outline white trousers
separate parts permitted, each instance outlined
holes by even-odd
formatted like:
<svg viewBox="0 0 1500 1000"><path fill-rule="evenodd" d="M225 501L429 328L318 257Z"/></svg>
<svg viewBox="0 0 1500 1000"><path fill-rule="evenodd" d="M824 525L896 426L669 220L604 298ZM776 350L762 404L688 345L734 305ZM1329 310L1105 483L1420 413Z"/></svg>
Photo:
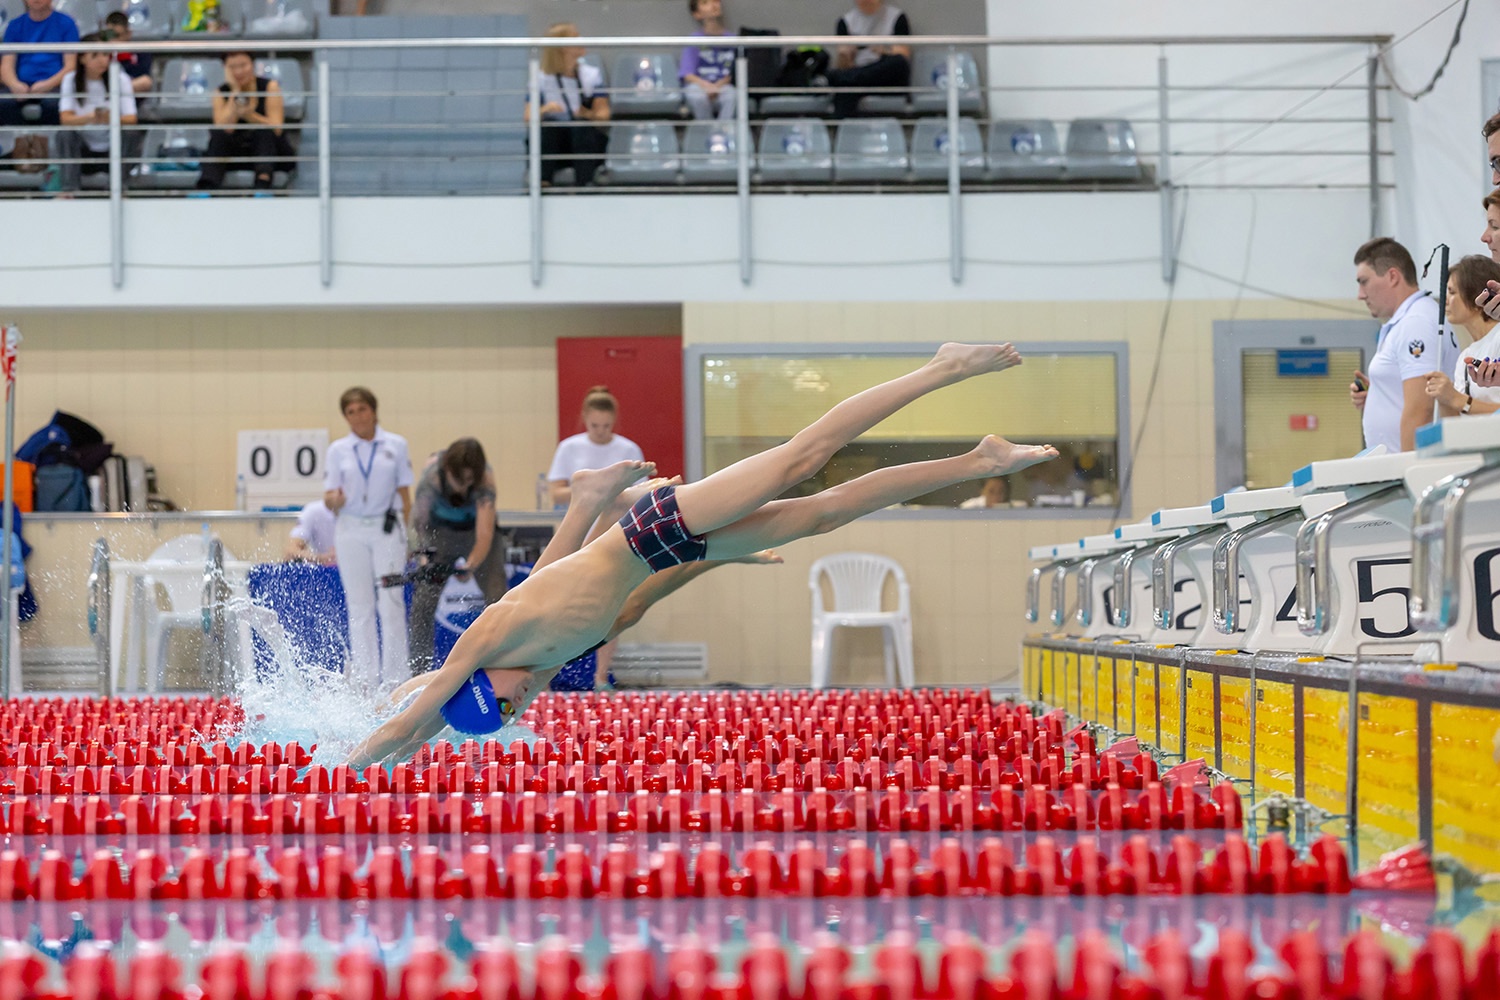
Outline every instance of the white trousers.
<svg viewBox="0 0 1500 1000"><path fill-rule="evenodd" d="M713 106L715 102L699 84L688 84L684 89L684 97L692 111L694 118L698 120L708 120L716 118L721 121L736 119L736 105L737 93L734 85L727 85L718 92L716 112Z"/></svg>
<svg viewBox="0 0 1500 1000"><path fill-rule="evenodd" d="M406 561L405 527L399 524L389 534L382 531L384 517L338 516L335 529L335 551L347 608L351 655L345 669L346 678L369 689L385 682L399 682L409 677L406 611L401 587L381 588L380 577L403 572Z"/></svg>

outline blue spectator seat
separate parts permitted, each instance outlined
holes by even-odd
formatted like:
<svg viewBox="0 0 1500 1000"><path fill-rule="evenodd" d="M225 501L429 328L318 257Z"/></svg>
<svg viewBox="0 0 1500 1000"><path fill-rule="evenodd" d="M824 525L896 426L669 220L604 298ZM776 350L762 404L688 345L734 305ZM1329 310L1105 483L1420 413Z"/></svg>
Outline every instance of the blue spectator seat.
<svg viewBox="0 0 1500 1000"><path fill-rule="evenodd" d="M244 0L244 34L247 39L278 39L315 37L317 26L316 15L310 0Z"/></svg>
<svg viewBox="0 0 1500 1000"><path fill-rule="evenodd" d="M626 52L614 57L609 96L613 118L639 117L646 118L680 117L685 113L676 55L656 52Z"/></svg>
<svg viewBox="0 0 1500 1000"><path fill-rule="evenodd" d="M682 164L675 126L669 122L624 122L611 124L605 165L608 170L610 184L675 184Z"/></svg>
<svg viewBox="0 0 1500 1000"><path fill-rule="evenodd" d="M826 123L817 118L767 119L762 129L757 160L761 177L768 182L826 182L832 179L833 163L830 135Z"/></svg>
<svg viewBox="0 0 1500 1000"><path fill-rule="evenodd" d="M845 119L838 128L834 159L835 179L841 182L905 181L909 168L909 160L904 130L896 118Z"/></svg>
<svg viewBox="0 0 1500 1000"><path fill-rule="evenodd" d="M169 37L173 26L175 5L167 0L103 0L99 5L102 18L115 11L123 12L127 16L134 40L160 40Z"/></svg>
<svg viewBox="0 0 1500 1000"><path fill-rule="evenodd" d="M1065 178L1072 180L1138 180L1141 176L1141 168L1136 149L1132 127L1127 121L1119 119L1077 119L1070 124L1066 149Z"/></svg>
<svg viewBox="0 0 1500 1000"><path fill-rule="evenodd" d="M947 113L947 50L932 48L914 50L912 80L915 89L911 101L911 112L920 115L941 115ZM960 50L957 54L957 81L959 92L959 112L963 115L981 115L983 111L983 88L977 64L972 54Z"/></svg>
<svg viewBox="0 0 1500 1000"><path fill-rule="evenodd" d="M261 58L255 60L256 75L278 81L282 90L285 119L290 122L300 121L304 118L309 96L302 65L292 58Z"/></svg>
<svg viewBox="0 0 1500 1000"><path fill-rule="evenodd" d="M155 113L160 120L167 122L208 122L212 120L212 96L224 81L224 67L220 59L205 55L168 59L157 75L157 83L160 93L157 99Z"/></svg>
<svg viewBox="0 0 1500 1000"><path fill-rule="evenodd" d="M917 121L914 127L911 148L911 162L915 179L923 181L947 181L949 168L949 136L948 121L940 119L927 118ZM978 122L971 118L961 118L959 122L958 147L961 179L965 181L980 181L985 174L985 158L984 145Z"/></svg>
<svg viewBox="0 0 1500 1000"><path fill-rule="evenodd" d="M988 150L988 177L1000 181L1029 180L1059 180L1063 177L1064 161L1055 123L1049 120L1035 119L1031 120L998 120L991 123Z"/></svg>
<svg viewBox="0 0 1500 1000"><path fill-rule="evenodd" d="M721 184L738 182L737 145L737 124L732 122L696 121L687 124L684 131L682 168L685 181L691 184Z"/></svg>

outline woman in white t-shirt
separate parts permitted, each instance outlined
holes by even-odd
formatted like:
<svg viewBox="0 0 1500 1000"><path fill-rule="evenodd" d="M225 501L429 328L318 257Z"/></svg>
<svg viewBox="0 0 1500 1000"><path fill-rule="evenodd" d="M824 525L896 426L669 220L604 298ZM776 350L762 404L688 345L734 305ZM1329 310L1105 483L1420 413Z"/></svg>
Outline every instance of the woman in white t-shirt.
<svg viewBox="0 0 1500 1000"><path fill-rule="evenodd" d="M591 388L584 398L581 415L584 432L566 438L558 445L547 477L554 506L563 507L569 503L571 495L569 485L574 474L583 469L603 469L619 461L644 461L642 449L633 441L613 432L618 416L618 402L608 388L602 385Z"/></svg>
<svg viewBox="0 0 1500 1000"><path fill-rule="evenodd" d="M1427 395L1438 401L1442 416L1490 414L1500 410L1500 387L1488 388L1475 384L1469 359L1500 359L1500 322L1489 318L1473 302L1491 280L1500 281L1500 265L1487 256L1470 255L1461 259L1450 271L1447 289L1447 319L1454 326L1463 328L1473 342L1460 353L1452 378L1438 371L1429 375L1425 386Z"/></svg>
<svg viewBox="0 0 1500 1000"><path fill-rule="evenodd" d="M590 184L602 161L607 143L607 133L595 123L608 123L611 113L603 72L597 67L580 61L587 51L579 45L542 49L537 82L542 120L541 137L541 182L551 184L557 171L570 166L574 169L576 185ZM561 23L552 26L545 34L550 38L577 38L579 33L575 24ZM531 107L528 101L523 110L524 120L530 121Z"/></svg>
<svg viewBox="0 0 1500 1000"><path fill-rule="evenodd" d="M60 86L59 117L62 128L56 135L55 154L60 161L60 190L72 192L79 189L84 168L83 159L98 160L99 164L88 164L89 172L106 169L110 150L110 91L119 90L120 124L127 127L137 125L137 108L133 89L110 53L92 52L79 55L76 72L64 76ZM126 159L138 158L142 135L127 128L122 134L122 154ZM102 35L93 32L80 40L86 42L101 42Z"/></svg>

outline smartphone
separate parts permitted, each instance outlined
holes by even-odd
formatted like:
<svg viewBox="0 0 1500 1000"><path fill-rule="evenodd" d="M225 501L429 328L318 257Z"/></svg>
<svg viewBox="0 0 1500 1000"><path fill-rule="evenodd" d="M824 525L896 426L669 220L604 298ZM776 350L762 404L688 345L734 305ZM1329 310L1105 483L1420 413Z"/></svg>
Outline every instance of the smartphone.
<svg viewBox="0 0 1500 1000"><path fill-rule="evenodd" d="M1357 391L1363 392L1368 391L1368 383L1363 376L1357 374L1354 378L1353 383Z"/></svg>

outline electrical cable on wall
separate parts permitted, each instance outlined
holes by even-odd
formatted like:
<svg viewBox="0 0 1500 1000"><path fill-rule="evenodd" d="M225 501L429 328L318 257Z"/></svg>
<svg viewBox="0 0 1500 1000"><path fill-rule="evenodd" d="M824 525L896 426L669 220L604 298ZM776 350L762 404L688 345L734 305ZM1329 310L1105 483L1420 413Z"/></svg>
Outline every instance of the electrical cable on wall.
<svg viewBox="0 0 1500 1000"><path fill-rule="evenodd" d="M1397 80L1394 72L1388 61L1389 48L1382 50L1377 57L1392 88L1404 97L1414 102L1431 93L1447 68L1456 49L1460 43L1462 30L1469 10L1469 0L1462 0L1462 8L1447 50L1429 82L1422 88L1414 92L1406 90Z"/></svg>

